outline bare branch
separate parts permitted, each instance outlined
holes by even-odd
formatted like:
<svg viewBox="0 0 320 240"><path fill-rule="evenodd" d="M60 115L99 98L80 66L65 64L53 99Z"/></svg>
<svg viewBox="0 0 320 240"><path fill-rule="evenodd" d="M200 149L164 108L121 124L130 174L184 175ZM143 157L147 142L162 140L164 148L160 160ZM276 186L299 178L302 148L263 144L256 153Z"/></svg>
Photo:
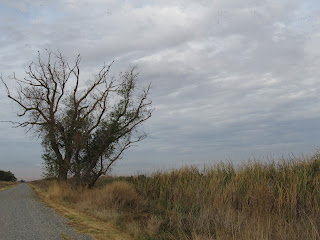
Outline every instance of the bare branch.
<svg viewBox="0 0 320 240"><path fill-rule="evenodd" d="M71 66L60 52L54 53L46 49L47 58L43 59L38 51L37 62L32 62L25 70L25 78L19 79L15 74L10 78L17 86L16 92L12 95L7 84L1 74L0 78L6 89L8 97L23 110L18 116L25 116L28 120L20 122L2 121L11 123L18 127L25 127L34 130L42 137L45 148L51 153L47 156L53 156L52 162L61 180L66 180L70 172L84 181L90 179L90 185L94 183L100 175L110 170L112 165L122 154L128 148L134 143L146 138L145 134L136 133L139 125L151 117L152 112L150 108L151 102L148 98L150 85L136 99L136 79L138 75L135 67L122 74L119 79L108 77L110 69L113 63L103 65L85 90L79 90L82 85L80 77L80 54ZM75 81L73 86L69 86L73 80Z"/></svg>

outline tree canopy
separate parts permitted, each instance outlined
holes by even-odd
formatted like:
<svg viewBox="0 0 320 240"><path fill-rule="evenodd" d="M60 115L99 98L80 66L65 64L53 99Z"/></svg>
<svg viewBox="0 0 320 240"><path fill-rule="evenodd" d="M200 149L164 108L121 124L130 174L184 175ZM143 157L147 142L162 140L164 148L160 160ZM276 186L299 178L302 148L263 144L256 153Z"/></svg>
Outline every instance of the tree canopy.
<svg viewBox="0 0 320 240"><path fill-rule="evenodd" d="M143 140L147 135L138 128L141 124L151 117L153 111L149 97L150 84L144 87L138 87L137 81L138 75L135 66L116 77L110 76L109 72L112 64L104 64L93 78L84 82L80 77L80 54L71 65L60 52L54 53L47 51L47 55L44 60L39 53L36 62L32 62L25 71L25 77L20 79L14 75L9 79L16 83L18 90L12 92L5 81L1 78L7 90L8 97L19 106L22 111L17 115L25 119L15 125L34 130L42 139L44 150L43 158L48 175L56 176L60 180L65 181L72 176L78 184L83 184L91 187L101 175L106 174L111 168L115 161L119 159L124 151L134 143Z"/></svg>
<svg viewBox="0 0 320 240"><path fill-rule="evenodd" d="M0 181L10 181L14 182L18 180L17 179L14 174L10 171L6 171L0 170Z"/></svg>

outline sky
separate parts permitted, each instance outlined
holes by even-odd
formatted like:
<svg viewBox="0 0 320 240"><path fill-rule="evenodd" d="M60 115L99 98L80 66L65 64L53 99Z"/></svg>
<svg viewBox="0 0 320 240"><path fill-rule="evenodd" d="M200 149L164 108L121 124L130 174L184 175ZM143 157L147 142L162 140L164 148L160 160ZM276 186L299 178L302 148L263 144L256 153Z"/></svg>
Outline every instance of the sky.
<svg viewBox="0 0 320 240"><path fill-rule="evenodd" d="M139 0L64 0L0 0L0 73L11 84L9 78L15 72L17 76L23 77L25 67L37 57L37 51L43 52L47 49L62 52L71 63L81 53L81 70L83 81L94 75L104 63L113 61L112 74L128 70L130 66L138 66L140 72L139 80L142 85L152 84L150 97L155 109L152 117L143 127L148 134L148 138L129 149L114 167L112 174L121 175L145 173L189 165L201 166L228 160L236 164L255 158L264 159L272 157L276 159L282 156L310 154L319 149L320 137L319 125L320 121L320 2L316 0L170 0L149 1ZM19 179L37 179L42 175L41 140L22 128L14 128L8 123L0 123L0 169L13 172ZM19 108L7 98L4 86L0 84L0 121L16 121Z"/></svg>

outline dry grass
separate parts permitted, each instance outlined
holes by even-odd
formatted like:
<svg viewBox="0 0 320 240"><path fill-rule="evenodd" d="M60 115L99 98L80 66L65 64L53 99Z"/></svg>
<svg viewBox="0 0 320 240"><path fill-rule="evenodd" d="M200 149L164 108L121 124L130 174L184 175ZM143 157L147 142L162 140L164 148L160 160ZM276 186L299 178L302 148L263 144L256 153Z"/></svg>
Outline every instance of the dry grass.
<svg viewBox="0 0 320 240"><path fill-rule="evenodd" d="M166 173L156 173L149 177L141 176L129 179L134 184L138 192L163 211L165 230L173 235L168 237L163 232L163 239L281 239L320 239L319 233L320 223L320 159L318 155L309 158L293 158L276 162L260 163L256 161L247 163L236 169L232 164L219 164L205 169L201 171L194 167L188 167Z"/></svg>
<svg viewBox="0 0 320 240"><path fill-rule="evenodd" d="M122 177L116 178L106 177L99 180L98 188L91 190L75 188L70 185L51 182L44 187L45 196L49 199L71 207L103 222L107 222L116 225L123 231L130 234L133 239L193 239L198 240L219 239L223 240L230 239L281 239L285 240L320 239L320 155L307 158L292 158L275 162L262 163L255 161L246 163L237 168L230 164L219 164L200 170L195 167L188 167L168 172L161 172L155 173L150 176Z"/></svg>
<svg viewBox="0 0 320 240"><path fill-rule="evenodd" d="M98 239L154 239L156 236L163 221L160 216L155 216L149 213L150 209L145 199L137 193L133 184L126 181L118 181L92 189L79 188L67 183L61 183L54 181L38 180L40 181L33 181L31 185L41 198L45 202L69 219L73 220L75 226L81 231L92 235ZM100 227L104 225L108 224L108 227Z"/></svg>
<svg viewBox="0 0 320 240"><path fill-rule="evenodd" d="M11 187L15 186L19 184L18 182L14 182L0 181L0 191L4 190Z"/></svg>

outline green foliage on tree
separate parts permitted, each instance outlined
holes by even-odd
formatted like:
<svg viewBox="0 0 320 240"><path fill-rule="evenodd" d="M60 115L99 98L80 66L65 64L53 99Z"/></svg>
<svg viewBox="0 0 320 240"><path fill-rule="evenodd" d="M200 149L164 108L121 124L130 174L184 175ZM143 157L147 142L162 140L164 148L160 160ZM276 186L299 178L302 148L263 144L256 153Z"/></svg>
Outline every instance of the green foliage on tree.
<svg viewBox="0 0 320 240"><path fill-rule="evenodd" d="M151 102L149 98L150 85L143 87L138 86L137 81L138 74L135 67L126 72L120 74L118 78L108 75L112 64L102 66L96 75L84 82L80 79L80 54L72 66L61 53L52 53L48 51L47 59L43 60L39 53L37 62L30 64L26 71L26 76L21 80L14 75L11 79L18 85L18 91L12 94L6 82L1 78L7 90L8 97L20 107L22 111L18 116L24 116L27 120L18 124L18 126L32 129L42 137L44 150L43 158L44 162L45 176L50 177L56 177L63 182L71 177L75 179L76 183L92 187L100 176L110 171L113 164L121 157L122 153L134 143L143 140L147 135L138 128L141 124L151 117L152 113Z"/></svg>
<svg viewBox="0 0 320 240"><path fill-rule="evenodd" d="M17 179L11 171L6 171L0 170L0 181L10 181L14 182L18 180Z"/></svg>
<svg viewBox="0 0 320 240"><path fill-rule="evenodd" d="M48 142L44 141L42 143L44 153L42 154L43 164L43 177L46 178L57 178L59 174L59 169L54 151L52 151Z"/></svg>

